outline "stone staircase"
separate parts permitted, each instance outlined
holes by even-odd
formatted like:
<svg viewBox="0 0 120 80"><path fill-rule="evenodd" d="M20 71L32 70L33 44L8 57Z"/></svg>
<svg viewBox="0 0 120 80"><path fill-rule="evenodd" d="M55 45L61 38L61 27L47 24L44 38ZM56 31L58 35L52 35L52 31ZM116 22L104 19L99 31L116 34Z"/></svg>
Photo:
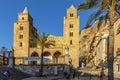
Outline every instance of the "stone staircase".
<svg viewBox="0 0 120 80"><path fill-rule="evenodd" d="M26 78L31 77L31 75L29 75L18 70L14 68L10 68L5 66L0 66L0 80L20 80ZM10 71L11 77L8 78L3 75L3 72L7 70L9 70Z"/></svg>

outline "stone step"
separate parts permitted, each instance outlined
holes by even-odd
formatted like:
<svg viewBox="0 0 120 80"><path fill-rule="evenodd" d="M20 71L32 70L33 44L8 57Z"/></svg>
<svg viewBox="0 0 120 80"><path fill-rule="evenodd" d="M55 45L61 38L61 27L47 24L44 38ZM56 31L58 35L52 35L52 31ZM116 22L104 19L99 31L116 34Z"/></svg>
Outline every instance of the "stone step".
<svg viewBox="0 0 120 80"><path fill-rule="evenodd" d="M31 75L26 74L14 68L10 68L5 66L0 66L0 78L3 80L20 80L24 78L30 77ZM8 78L3 75L4 71L7 71L5 70L9 70L11 75L11 76L12 77Z"/></svg>

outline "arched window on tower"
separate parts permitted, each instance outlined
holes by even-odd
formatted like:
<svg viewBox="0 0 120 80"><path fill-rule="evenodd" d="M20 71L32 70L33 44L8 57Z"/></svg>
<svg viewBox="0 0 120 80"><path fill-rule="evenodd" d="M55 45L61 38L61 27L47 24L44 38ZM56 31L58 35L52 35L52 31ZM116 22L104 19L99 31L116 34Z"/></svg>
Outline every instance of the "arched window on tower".
<svg viewBox="0 0 120 80"><path fill-rule="evenodd" d="M19 29L22 30L23 30L23 26L20 26Z"/></svg>
<svg viewBox="0 0 120 80"><path fill-rule="evenodd" d="M70 17L73 17L73 13L70 13Z"/></svg>
<svg viewBox="0 0 120 80"><path fill-rule="evenodd" d="M72 40L70 40L70 45L72 45Z"/></svg>
<svg viewBox="0 0 120 80"><path fill-rule="evenodd" d="M23 44L22 43L21 41L19 46L22 47Z"/></svg>
<svg viewBox="0 0 120 80"><path fill-rule="evenodd" d="M22 20L24 20L24 17L22 17Z"/></svg>
<svg viewBox="0 0 120 80"><path fill-rule="evenodd" d="M72 28L73 28L73 24L70 24L69 27Z"/></svg>
<svg viewBox="0 0 120 80"><path fill-rule="evenodd" d="M73 36L73 32L70 32L69 35L71 38Z"/></svg>
<svg viewBox="0 0 120 80"><path fill-rule="evenodd" d="M19 39L23 39L23 35L21 33L19 36Z"/></svg>

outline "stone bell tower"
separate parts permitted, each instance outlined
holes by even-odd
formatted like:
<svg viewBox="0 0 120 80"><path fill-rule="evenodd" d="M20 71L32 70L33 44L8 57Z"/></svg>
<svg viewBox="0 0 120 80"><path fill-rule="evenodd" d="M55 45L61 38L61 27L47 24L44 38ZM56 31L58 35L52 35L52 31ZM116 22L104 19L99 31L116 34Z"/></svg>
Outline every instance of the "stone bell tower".
<svg viewBox="0 0 120 80"><path fill-rule="evenodd" d="M19 13L18 14L18 21L14 22L14 56L17 57L28 57L29 56L30 40L31 34L30 36L31 32L31 28L33 27L33 20L29 13L27 8L25 8L23 12ZM22 61L24 60L17 59L16 61L15 59L15 64L20 64L20 61L22 64L21 60Z"/></svg>
<svg viewBox="0 0 120 80"><path fill-rule="evenodd" d="M78 67L79 63L79 37L80 39L79 34L79 25L80 21L79 20L79 16L77 16L77 9L72 5L71 4L70 8L67 9L67 14L65 18L64 16L64 34L65 44L68 46L69 50L69 54L70 56L69 57L71 58L73 66L76 67Z"/></svg>

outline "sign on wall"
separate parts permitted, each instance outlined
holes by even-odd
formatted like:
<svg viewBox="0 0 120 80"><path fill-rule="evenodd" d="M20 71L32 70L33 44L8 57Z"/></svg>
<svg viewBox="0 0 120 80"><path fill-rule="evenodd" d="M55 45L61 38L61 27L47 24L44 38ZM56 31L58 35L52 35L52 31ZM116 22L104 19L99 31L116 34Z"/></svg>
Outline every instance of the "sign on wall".
<svg viewBox="0 0 120 80"><path fill-rule="evenodd" d="M24 57L24 60L27 61L40 61L41 59L41 57ZM43 62L44 61L52 60L52 56L44 56L43 58Z"/></svg>

